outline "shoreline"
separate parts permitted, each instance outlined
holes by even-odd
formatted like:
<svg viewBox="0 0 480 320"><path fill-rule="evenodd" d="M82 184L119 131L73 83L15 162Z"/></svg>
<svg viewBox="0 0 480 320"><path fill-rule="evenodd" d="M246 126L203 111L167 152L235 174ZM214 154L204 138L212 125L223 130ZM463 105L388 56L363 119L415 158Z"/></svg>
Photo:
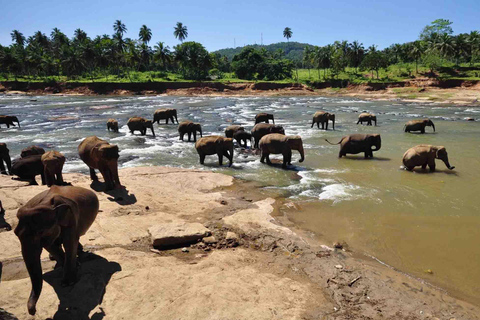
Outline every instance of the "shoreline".
<svg viewBox="0 0 480 320"><path fill-rule="evenodd" d="M295 209L295 202L277 197L272 192L256 187L255 183L208 171L161 167L133 167L119 170L121 182L127 188L114 193L97 192L102 210L93 226L81 240L84 245L110 264L114 262L122 266L107 281L102 303L93 306L71 301L65 297L69 293L58 291L55 281L47 280L38 307L38 315L44 318L52 317L58 307L58 300L73 304L78 308L68 312L93 312L101 308L108 320L120 315L148 319L154 319L155 310L164 312L165 319L183 318L188 319L208 317L211 307L219 318L251 318L249 307L254 309L258 319L284 318L301 319L335 318L458 319L478 319L479 307L455 298L442 290L372 259L357 257L362 254L323 245L318 237L300 229L281 213L281 209ZM1 308L20 319L26 318L26 301L30 289L28 276L21 261L18 241L12 231L0 233L0 242L5 249L0 254L0 259L3 263L3 274L0 286L0 301ZM148 229L153 224L200 222L209 229L218 242L199 242L189 247L188 252L179 249L164 251L152 251ZM32 196L46 189L46 186L26 186L24 182L11 180L9 176L0 176L0 195L7 211L6 220L15 227L15 210ZM83 264L80 281L74 286L75 292L93 294L87 290L98 289L97 268L104 267L98 259ZM76 173L65 173L65 180L79 186L90 188L91 181L87 175ZM44 274L46 279L59 278L60 274L49 269L53 266L44 253ZM174 301L167 305L162 304L162 300ZM153 186L149 182L153 179L157 183Z"/></svg>

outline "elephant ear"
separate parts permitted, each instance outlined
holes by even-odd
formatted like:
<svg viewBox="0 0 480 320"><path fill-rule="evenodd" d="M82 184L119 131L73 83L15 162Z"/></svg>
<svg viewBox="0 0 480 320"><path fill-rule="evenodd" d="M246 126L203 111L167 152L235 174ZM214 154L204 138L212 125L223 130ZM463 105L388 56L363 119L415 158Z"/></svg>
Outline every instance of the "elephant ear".
<svg viewBox="0 0 480 320"><path fill-rule="evenodd" d="M51 200L52 207L56 214L57 220L59 225L63 227L70 227L75 226L77 222L73 210L76 209L72 207L75 205L68 199L64 197L60 196L54 196Z"/></svg>
<svg viewBox="0 0 480 320"><path fill-rule="evenodd" d="M446 150L444 146L439 146L438 148L437 146L436 154L436 158L440 159L441 158L445 156L446 154Z"/></svg>

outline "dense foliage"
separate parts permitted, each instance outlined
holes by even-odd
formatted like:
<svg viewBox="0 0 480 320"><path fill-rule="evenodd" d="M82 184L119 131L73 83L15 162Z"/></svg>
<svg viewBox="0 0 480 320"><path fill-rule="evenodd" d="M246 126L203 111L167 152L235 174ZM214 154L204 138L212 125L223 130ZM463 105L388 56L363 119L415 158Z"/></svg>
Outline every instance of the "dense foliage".
<svg viewBox="0 0 480 320"><path fill-rule="evenodd" d="M277 52L278 50L282 50L284 53L284 58L295 62L299 62L302 60L303 52L306 46L310 46L308 44L304 43L294 42L281 42L268 45L259 45L257 44L249 45L257 49L264 49L271 53ZM226 56L231 62L233 57L238 54L242 51L244 47L229 48L223 49L214 52L224 56Z"/></svg>
<svg viewBox="0 0 480 320"><path fill-rule="evenodd" d="M283 58L283 52L279 52L276 54L272 54L263 48L261 49L257 49L251 46L247 46L238 54L233 57L232 64L232 70L234 71L238 78L249 80L282 80L286 78L291 78L292 74L293 63L289 60Z"/></svg>

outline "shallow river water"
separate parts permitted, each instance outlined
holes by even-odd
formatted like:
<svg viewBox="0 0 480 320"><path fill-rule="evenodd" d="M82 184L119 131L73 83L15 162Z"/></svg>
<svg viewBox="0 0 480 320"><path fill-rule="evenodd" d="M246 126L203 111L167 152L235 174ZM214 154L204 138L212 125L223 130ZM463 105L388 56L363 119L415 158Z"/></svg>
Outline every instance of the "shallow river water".
<svg viewBox="0 0 480 320"><path fill-rule="evenodd" d="M0 96L0 114L18 115L22 128L0 128L0 142L6 142L13 158L18 157L21 149L33 144L60 151L68 158L63 171L88 173L87 168L78 157L76 149L85 136L96 135L118 145L120 149L120 166L162 165L215 170L244 179L257 181L267 188L278 189L284 196L299 202L301 209L287 213L300 227L310 230L327 241L345 241L356 251L370 255L400 270L425 279L475 303L480 304L480 154L480 122L466 122L465 117L480 118L480 109L468 107L394 102L374 102L340 98L310 97L154 97ZM155 125L156 137L132 135L127 131L126 122L130 116L137 115L151 118L156 108L177 107L180 121L191 120L202 123L204 134L223 134L224 127L233 123L252 128L254 115L261 111L275 113L276 123L284 126L287 134L298 134L302 136L306 152L306 162L298 163L299 155L295 151L289 171L259 163L259 157L248 152L235 152L234 166L218 168L216 156L207 157L205 167L199 165L194 143L180 142L175 125ZM448 151L450 163L457 168L451 172L437 159L437 172L432 174L419 170L414 173L400 170L402 154L409 148L418 144L444 145ZM338 146L328 145L324 138L336 143L344 134L357 133L381 133L382 147L371 160L364 160L362 154L338 159ZM337 119L335 131L310 128L312 114L318 110L335 112ZM401 131L406 121L427 116L435 122L437 132L433 133L429 126L426 134L408 134ZM356 125L358 112L368 111L378 114L378 127ZM106 121L109 117L119 119L120 133L106 132Z"/></svg>

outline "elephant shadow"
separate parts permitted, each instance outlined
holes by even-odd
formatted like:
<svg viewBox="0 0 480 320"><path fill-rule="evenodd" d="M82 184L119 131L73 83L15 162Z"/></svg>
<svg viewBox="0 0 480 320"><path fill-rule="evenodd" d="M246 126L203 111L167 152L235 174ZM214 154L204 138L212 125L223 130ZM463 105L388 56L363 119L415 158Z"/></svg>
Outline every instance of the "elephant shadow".
<svg viewBox="0 0 480 320"><path fill-rule="evenodd" d="M431 172L429 168L423 169L421 167L415 168L411 171L418 174L430 174L441 173L449 175L458 176L458 172L457 171L446 169L448 170L441 170L437 169L433 172ZM408 171L402 165L401 168L402 169L406 171Z"/></svg>
<svg viewBox="0 0 480 320"><path fill-rule="evenodd" d="M438 133L436 132L427 132L423 133L416 131L411 132L413 131L407 133L410 133L408 134L419 135L433 135Z"/></svg>
<svg viewBox="0 0 480 320"><path fill-rule="evenodd" d="M353 160L366 161L391 161L391 159L389 158L381 157L377 157L375 156L370 158L366 158L363 156L343 156L347 159Z"/></svg>
<svg viewBox="0 0 480 320"><path fill-rule="evenodd" d="M121 205L126 205L135 204L137 201L135 194L131 193L123 186L121 188L105 191L106 183L98 181L93 181L90 186L94 190L98 192L103 192L111 196L111 197L106 198L110 201L116 202Z"/></svg>
<svg viewBox="0 0 480 320"><path fill-rule="evenodd" d="M0 307L0 319L5 320L19 320L18 318L4 309Z"/></svg>
<svg viewBox="0 0 480 320"><path fill-rule="evenodd" d="M104 319L105 314L102 308L90 317L89 313L102 303L106 290L108 284L113 274L122 270L120 264L116 262L112 262L98 255L91 253L85 253L80 260L81 264L78 274L78 281L72 286L65 287L61 284L63 269L59 268L44 274L43 279L53 287L59 299L59 304L58 309L52 319L98 320Z"/></svg>

